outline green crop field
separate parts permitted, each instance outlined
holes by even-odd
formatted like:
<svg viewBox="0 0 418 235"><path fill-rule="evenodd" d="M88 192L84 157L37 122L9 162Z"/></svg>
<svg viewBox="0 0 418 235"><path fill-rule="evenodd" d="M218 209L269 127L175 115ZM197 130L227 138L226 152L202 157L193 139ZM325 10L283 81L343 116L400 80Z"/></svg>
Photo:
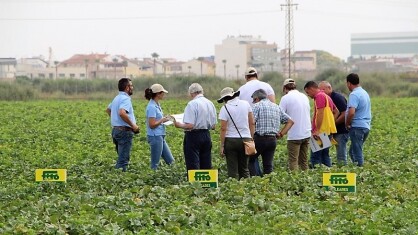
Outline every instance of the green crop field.
<svg viewBox="0 0 418 235"><path fill-rule="evenodd" d="M369 138L365 145L365 165L362 169L354 166L325 168L293 173L287 171L286 140L280 140L276 151L274 172L262 178L257 177L240 181L226 178L226 164L219 154L219 127L212 132L214 168L219 169L219 189L202 189L199 184L186 182L182 145L183 132L171 126L167 127L167 141L177 162L172 166L162 165L157 172L152 171L149 166L150 156L145 134L145 100L134 100L135 113L142 130L135 138L128 173L114 169L116 154L111 140L109 119L105 111L108 101L58 101L0 102L0 234L213 234L418 234L418 98L391 99L375 97L372 101L373 122ZM322 188L322 173L327 171L336 172L352 172L357 174L357 193L340 193ZM35 182L35 168L67 168L67 182ZM162 105L165 114L182 113L187 101L163 100ZM331 150L335 162L335 149Z"/></svg>

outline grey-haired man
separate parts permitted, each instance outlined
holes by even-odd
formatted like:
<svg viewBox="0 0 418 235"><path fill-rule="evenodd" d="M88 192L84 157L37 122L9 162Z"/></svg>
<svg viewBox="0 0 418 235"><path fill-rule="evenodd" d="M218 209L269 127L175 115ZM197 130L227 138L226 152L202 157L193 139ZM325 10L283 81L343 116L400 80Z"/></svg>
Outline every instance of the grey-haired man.
<svg viewBox="0 0 418 235"><path fill-rule="evenodd" d="M254 138L257 154L250 157L249 164L249 168L251 176L260 175L258 171L256 163L258 160L258 156L262 156L263 172L265 174L270 174L273 170L273 161L277 143L277 138L281 138L286 134L293 124L293 122L288 114L287 114L276 104L272 102L267 98L267 93L262 89L260 89L255 91L252 95L254 105L253 110L255 129ZM280 124L285 124L282 130L280 130Z"/></svg>
<svg viewBox="0 0 418 235"><path fill-rule="evenodd" d="M184 111L183 123L179 122L175 120L174 123L175 127L184 129L185 131L183 146L187 171L188 170L199 169L212 169L211 155L212 143L209 130L214 129L217 122L217 115L215 107L211 101L204 97L204 92L202 86L196 82L190 85L188 90L192 100L189 101Z"/></svg>

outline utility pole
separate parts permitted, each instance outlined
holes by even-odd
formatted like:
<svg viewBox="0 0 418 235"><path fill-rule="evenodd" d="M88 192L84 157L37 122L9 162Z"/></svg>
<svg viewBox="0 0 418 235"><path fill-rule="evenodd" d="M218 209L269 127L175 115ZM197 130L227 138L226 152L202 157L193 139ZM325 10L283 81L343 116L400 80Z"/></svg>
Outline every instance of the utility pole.
<svg viewBox="0 0 418 235"><path fill-rule="evenodd" d="M286 4L281 4L281 10L285 9L286 11L286 21L285 32L286 30L285 37L285 56L288 60L287 68L288 74L288 78L291 78L291 58L294 47L294 42L293 21L293 8L297 9L298 4L293 4L293 0L286 0Z"/></svg>

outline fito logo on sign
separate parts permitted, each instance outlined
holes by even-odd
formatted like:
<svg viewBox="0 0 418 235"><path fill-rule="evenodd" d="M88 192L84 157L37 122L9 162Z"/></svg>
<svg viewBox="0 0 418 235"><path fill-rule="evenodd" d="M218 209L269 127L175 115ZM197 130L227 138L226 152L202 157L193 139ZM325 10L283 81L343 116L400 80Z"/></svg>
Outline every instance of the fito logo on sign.
<svg viewBox="0 0 418 235"><path fill-rule="evenodd" d="M354 173L323 173L323 186L324 186L326 190L330 190L331 187L333 187L335 191L340 192L356 192L356 174Z"/></svg>
<svg viewBox="0 0 418 235"><path fill-rule="evenodd" d="M217 188L218 186L218 170L189 170L188 172L188 176L189 182L200 182L203 188L211 188L209 187Z"/></svg>
<svg viewBox="0 0 418 235"><path fill-rule="evenodd" d="M51 182L66 182L67 177L67 173L66 169L36 169L35 172L35 181L38 182L46 181Z"/></svg>

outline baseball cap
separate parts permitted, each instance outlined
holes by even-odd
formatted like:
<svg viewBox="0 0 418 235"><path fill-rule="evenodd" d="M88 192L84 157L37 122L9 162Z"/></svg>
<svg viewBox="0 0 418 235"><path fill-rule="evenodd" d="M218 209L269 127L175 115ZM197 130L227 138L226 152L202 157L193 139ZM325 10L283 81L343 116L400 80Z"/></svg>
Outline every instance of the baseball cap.
<svg viewBox="0 0 418 235"><path fill-rule="evenodd" d="M295 84L295 83L294 79L289 78L285 80L283 84L283 86L285 86L289 84Z"/></svg>
<svg viewBox="0 0 418 235"><path fill-rule="evenodd" d="M257 74L257 70L253 67L249 67L249 69L248 67L245 73L246 76L251 75Z"/></svg>
<svg viewBox="0 0 418 235"><path fill-rule="evenodd" d="M157 93L161 92L168 93L168 91L164 89L162 85L160 84L154 84L149 88L151 89L153 93Z"/></svg>

